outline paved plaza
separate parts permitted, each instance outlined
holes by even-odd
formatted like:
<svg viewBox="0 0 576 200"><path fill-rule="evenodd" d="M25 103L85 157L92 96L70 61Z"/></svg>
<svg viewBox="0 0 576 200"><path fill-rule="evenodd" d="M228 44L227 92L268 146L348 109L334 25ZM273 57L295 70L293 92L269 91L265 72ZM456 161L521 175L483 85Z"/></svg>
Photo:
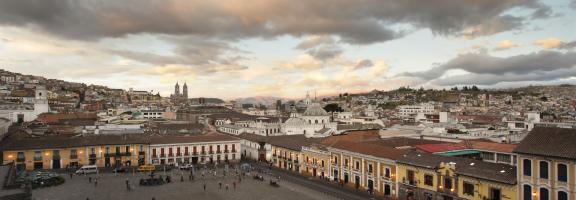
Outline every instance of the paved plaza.
<svg viewBox="0 0 576 200"><path fill-rule="evenodd" d="M132 199L145 200L154 199L158 200L171 199L197 199L224 200L245 199L256 200L261 199L272 200L295 199L304 200L327 199L340 199L333 194L329 194L313 190L295 183L282 180L279 183L280 187L274 187L269 184L269 181L272 176L264 175L265 181L254 180L249 174L243 177L241 182L238 181L238 176L234 175L230 176L224 176L220 170L215 177L213 172L206 172L204 180L200 177L201 171L196 172L198 175L192 181L189 178L190 171L173 170L169 172L158 172L157 175L171 175L173 182L158 186L140 186L138 183L141 178L147 178L149 175L142 173L127 173L123 174L103 173L97 175L83 176L79 176L75 175L71 178L65 174L66 182L62 185L54 187L37 189L33 191L33 198L38 200L83 199L97 200L104 199ZM132 188L129 192L125 184L128 179ZM203 188L204 182L207 187L205 192ZM236 189L232 186L236 181ZM222 189L218 188L221 181ZM95 184L96 178L98 182L96 187ZM184 181L180 182L183 176ZM225 189L228 184L228 190ZM91 176L92 182L89 181Z"/></svg>

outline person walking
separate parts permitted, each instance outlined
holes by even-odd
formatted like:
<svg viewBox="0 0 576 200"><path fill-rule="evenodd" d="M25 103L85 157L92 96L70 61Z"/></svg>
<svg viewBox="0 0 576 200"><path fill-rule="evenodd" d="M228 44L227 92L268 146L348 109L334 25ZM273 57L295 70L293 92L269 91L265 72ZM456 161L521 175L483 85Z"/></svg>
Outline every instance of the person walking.
<svg viewBox="0 0 576 200"><path fill-rule="evenodd" d="M128 178L126 178L125 182L127 190L130 191L131 187L130 189L130 183Z"/></svg>
<svg viewBox="0 0 576 200"><path fill-rule="evenodd" d="M206 183L204 183L203 186L204 191L206 191Z"/></svg>
<svg viewBox="0 0 576 200"><path fill-rule="evenodd" d="M90 184L91 182L92 184L92 177L89 177L88 179Z"/></svg>
<svg viewBox="0 0 576 200"><path fill-rule="evenodd" d="M222 182L220 180L218 183L219 185L219 189L222 189Z"/></svg>
<svg viewBox="0 0 576 200"><path fill-rule="evenodd" d="M234 192L236 189L236 182L234 180L233 185Z"/></svg>
<svg viewBox="0 0 576 200"><path fill-rule="evenodd" d="M94 184L95 187L97 187L98 183L98 179L96 177Z"/></svg>

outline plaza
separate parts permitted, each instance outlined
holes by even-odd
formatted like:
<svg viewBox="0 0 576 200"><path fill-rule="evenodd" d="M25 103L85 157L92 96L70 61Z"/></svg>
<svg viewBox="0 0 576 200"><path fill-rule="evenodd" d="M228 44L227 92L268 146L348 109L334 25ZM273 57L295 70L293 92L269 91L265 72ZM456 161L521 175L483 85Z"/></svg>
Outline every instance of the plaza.
<svg viewBox="0 0 576 200"><path fill-rule="evenodd" d="M89 175L75 175L71 178L67 174L62 175L66 178L66 183L60 186L37 189L32 192L33 198L38 200L75 199L88 199L92 200L107 199L154 199L158 200L167 199L210 199L214 200L225 199L256 199L278 200L289 199L314 200L317 199L340 199L329 194L307 188L301 185L282 180L279 183L280 187L274 187L270 185L270 179L277 180L277 177L263 174L264 181L255 180L252 176L248 175L244 176L240 183L237 175L225 176L220 169L215 177L213 171L205 171L204 179L200 174L204 170L199 170L193 181L189 178L190 171L173 170L168 172L157 172L156 176L171 176L171 182L158 186L140 186L138 183L141 178L148 178L149 174L133 172L119 174L109 173L104 173ZM131 190L127 190L126 181L128 179L131 186ZM222 183L222 188L218 187L220 182ZM206 184L206 190L203 189L204 183ZM234 189L234 182L236 182L236 189ZM96 179L98 183L95 187Z"/></svg>

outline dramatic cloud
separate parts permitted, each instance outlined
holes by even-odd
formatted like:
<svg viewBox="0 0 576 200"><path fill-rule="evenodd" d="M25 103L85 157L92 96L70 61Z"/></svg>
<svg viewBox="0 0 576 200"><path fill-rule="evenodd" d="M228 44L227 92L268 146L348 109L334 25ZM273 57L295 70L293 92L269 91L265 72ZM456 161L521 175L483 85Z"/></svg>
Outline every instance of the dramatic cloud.
<svg viewBox="0 0 576 200"><path fill-rule="evenodd" d="M575 73L565 73L572 71L576 65L576 52L570 52L564 53L553 51L541 51L537 53L507 57L507 58L494 57L486 54L467 54L461 55L445 63L423 72L399 74L401 76L418 77L429 81L434 80L433 82L443 85L454 84L467 84L471 83L494 84L505 80L514 81L549 80L555 77L557 78L570 77ZM458 69L470 73L466 75L450 76L439 80L435 80L440 78L448 71Z"/></svg>
<svg viewBox="0 0 576 200"><path fill-rule="evenodd" d="M494 49L494 50L498 51L505 50L513 48L520 46L519 45L515 43L510 40L502 40L504 41L500 41Z"/></svg>
<svg viewBox="0 0 576 200"><path fill-rule="evenodd" d="M403 1L391 0L337 1L327 0L306 1L302 0L241 0L219 1L181 0L153 1L149 0L100 1L50 0L27 0L23 1L0 1L0 24L32 27L65 37L79 39L97 39L107 37L117 37L131 34L152 33L175 35L193 35L235 40L254 37L267 38L283 35L301 36L306 35L333 35L348 43L363 44L385 41L400 37L406 31L395 25L409 25L417 29L430 29L433 33L441 35L463 35L467 37L486 35L519 28L526 17L541 18L550 16L550 9L536 0L521 0L503 1L499 0L467 1L442 0L436 1L407 0ZM531 16L512 16L504 13L515 8L524 8L532 11Z"/></svg>
<svg viewBox="0 0 576 200"><path fill-rule="evenodd" d="M543 48L547 49L551 49L559 47L562 43L562 42L560 39L556 38L548 38L546 39L542 39L535 42L534 44L542 47Z"/></svg>
<svg viewBox="0 0 576 200"><path fill-rule="evenodd" d="M320 61L325 61L336 57L343 53L342 49L332 37L328 36L312 36L303 41L295 47L296 49L305 50L307 54Z"/></svg>

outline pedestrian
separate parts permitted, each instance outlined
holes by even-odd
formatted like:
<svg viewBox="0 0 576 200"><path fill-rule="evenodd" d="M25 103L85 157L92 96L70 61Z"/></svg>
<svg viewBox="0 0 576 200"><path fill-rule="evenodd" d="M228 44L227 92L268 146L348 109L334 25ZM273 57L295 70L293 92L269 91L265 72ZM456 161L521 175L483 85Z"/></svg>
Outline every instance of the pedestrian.
<svg viewBox="0 0 576 200"><path fill-rule="evenodd" d="M219 186L219 189L222 189L222 184L219 180L219 184L218 182Z"/></svg>
<svg viewBox="0 0 576 200"><path fill-rule="evenodd" d="M94 185L95 185L96 188L98 184L98 179L95 179Z"/></svg>
<svg viewBox="0 0 576 200"><path fill-rule="evenodd" d="M131 188L130 187L129 179L127 177L125 181L127 190L130 191Z"/></svg>
<svg viewBox="0 0 576 200"><path fill-rule="evenodd" d="M233 185L233 189L236 190L236 182L234 180Z"/></svg>
<svg viewBox="0 0 576 200"><path fill-rule="evenodd" d="M91 182L92 184L92 177L89 177L88 179L90 184Z"/></svg>
<svg viewBox="0 0 576 200"><path fill-rule="evenodd" d="M229 184L228 185L227 183L225 187L227 192L229 189Z"/></svg>
<svg viewBox="0 0 576 200"><path fill-rule="evenodd" d="M204 191L206 191L206 183L204 183L203 186Z"/></svg>
<svg viewBox="0 0 576 200"><path fill-rule="evenodd" d="M71 180L73 177L73 173L71 171L69 175L70 177Z"/></svg>

